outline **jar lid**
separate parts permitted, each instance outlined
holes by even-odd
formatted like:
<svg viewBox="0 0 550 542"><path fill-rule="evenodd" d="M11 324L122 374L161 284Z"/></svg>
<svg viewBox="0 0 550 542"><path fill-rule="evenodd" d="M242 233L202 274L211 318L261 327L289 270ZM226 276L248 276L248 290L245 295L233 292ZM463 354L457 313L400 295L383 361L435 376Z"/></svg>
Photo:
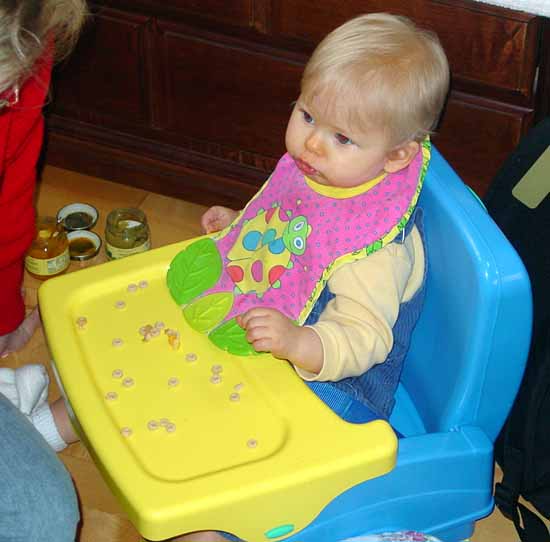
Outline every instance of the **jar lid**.
<svg viewBox="0 0 550 542"><path fill-rule="evenodd" d="M102 244L101 239L96 233L86 230L69 231L67 235L69 243L69 254L71 260L75 260L82 261L90 259L97 255Z"/></svg>
<svg viewBox="0 0 550 542"><path fill-rule="evenodd" d="M96 224L98 217L98 211L94 206L84 203L72 203L60 209L57 214L57 220L63 224L64 228L68 231L73 231L86 230L91 228Z"/></svg>

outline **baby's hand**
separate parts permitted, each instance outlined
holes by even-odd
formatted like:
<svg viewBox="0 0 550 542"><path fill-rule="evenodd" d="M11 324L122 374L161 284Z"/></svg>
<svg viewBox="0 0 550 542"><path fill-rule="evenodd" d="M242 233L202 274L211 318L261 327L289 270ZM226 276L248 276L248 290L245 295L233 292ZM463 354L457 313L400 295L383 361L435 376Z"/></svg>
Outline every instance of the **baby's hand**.
<svg viewBox="0 0 550 542"><path fill-rule="evenodd" d="M299 367L314 374L318 374L323 366L323 347L319 337L311 328L298 326L291 320L276 309L264 308L254 308L241 315L237 316L237 322L246 332L246 338L253 346L256 351L271 352L275 357L287 360Z"/></svg>
<svg viewBox="0 0 550 542"><path fill-rule="evenodd" d="M222 230L230 224L237 216L238 212L232 209L221 206L212 206L201 216L201 227L206 234Z"/></svg>
<svg viewBox="0 0 550 542"><path fill-rule="evenodd" d="M291 320L276 309L264 308L254 308L241 315L237 316L237 322L242 328L246 330L246 338L252 345L256 351L265 352L271 352L276 358L290 359L291 355L291 345L297 341L297 337L300 329Z"/></svg>

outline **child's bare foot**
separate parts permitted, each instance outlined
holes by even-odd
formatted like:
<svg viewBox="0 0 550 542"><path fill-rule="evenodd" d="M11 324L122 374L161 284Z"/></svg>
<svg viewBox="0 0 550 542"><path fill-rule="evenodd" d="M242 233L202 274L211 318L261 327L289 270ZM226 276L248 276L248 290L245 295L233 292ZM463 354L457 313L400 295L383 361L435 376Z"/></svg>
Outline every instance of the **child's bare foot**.
<svg viewBox="0 0 550 542"><path fill-rule="evenodd" d="M0 337L0 358L5 358L10 354L23 348L31 338L36 330L41 325L40 315L37 307L36 306L24 320L17 329L10 333Z"/></svg>

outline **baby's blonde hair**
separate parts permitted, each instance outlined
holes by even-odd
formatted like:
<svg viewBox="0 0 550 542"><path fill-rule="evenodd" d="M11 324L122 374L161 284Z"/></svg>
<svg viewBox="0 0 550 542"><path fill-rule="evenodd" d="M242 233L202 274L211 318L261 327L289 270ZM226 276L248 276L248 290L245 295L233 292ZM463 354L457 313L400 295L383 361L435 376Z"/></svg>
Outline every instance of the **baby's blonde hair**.
<svg viewBox="0 0 550 542"><path fill-rule="evenodd" d="M412 140L421 141L434 130L444 105L449 87L449 69L446 56L436 35L417 27L409 19L384 13L377 13L360 16L349 21L328 34L315 50L305 69L301 82L302 98L309 103L316 96L321 96L329 101L332 112L343 117L349 125L365 130L374 126L384 129L391 144L398 145Z"/></svg>
<svg viewBox="0 0 550 542"><path fill-rule="evenodd" d="M87 12L85 0L0 0L0 93L23 82L31 73L36 61L42 54L50 38L55 42L55 57L58 61L71 50L77 38Z"/></svg>

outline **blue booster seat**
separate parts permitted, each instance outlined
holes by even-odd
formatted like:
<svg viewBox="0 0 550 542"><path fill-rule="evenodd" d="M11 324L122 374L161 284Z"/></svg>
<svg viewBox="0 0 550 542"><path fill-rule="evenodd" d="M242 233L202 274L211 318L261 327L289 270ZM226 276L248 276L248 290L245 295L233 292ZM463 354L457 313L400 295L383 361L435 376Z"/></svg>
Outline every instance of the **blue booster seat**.
<svg viewBox="0 0 550 542"><path fill-rule="evenodd" d="M529 277L517 254L475 196L436 150L432 149L432 159L419 203L424 210L425 235L430 259L425 304L413 336L390 422L405 437L400 439L396 466L390 473L355 486L334 500L305 531L288 539L294 541L334 541L353 535L410 529L431 534L446 542L458 542L472 535L477 520L491 513L493 508L493 444L511 407L522 377L531 335L532 305Z"/></svg>

